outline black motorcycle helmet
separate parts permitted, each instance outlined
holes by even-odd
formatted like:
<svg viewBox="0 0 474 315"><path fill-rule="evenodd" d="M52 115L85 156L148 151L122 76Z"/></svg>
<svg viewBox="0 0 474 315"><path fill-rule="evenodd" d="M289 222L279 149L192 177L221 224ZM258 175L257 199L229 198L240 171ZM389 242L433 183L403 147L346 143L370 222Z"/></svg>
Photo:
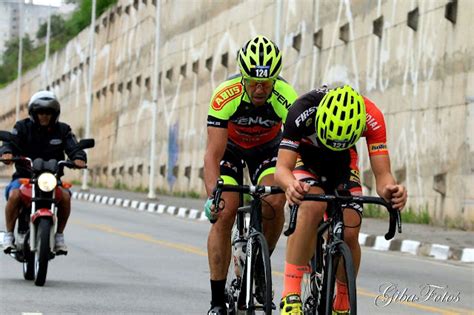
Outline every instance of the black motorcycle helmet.
<svg viewBox="0 0 474 315"><path fill-rule="evenodd" d="M50 91L44 90L36 93L31 97L28 106L28 110L30 119L36 123L38 123L38 119L37 114L38 111L51 111L52 115L51 123L57 123L59 118L60 112L60 105L55 95Z"/></svg>

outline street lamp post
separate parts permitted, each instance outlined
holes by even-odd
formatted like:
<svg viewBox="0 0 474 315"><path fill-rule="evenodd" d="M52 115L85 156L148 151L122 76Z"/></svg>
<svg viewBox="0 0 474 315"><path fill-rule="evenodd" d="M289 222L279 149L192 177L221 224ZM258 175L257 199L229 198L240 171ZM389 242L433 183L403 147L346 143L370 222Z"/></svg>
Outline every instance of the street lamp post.
<svg viewBox="0 0 474 315"><path fill-rule="evenodd" d="M49 58L50 46L51 23L51 3L49 3L48 10L47 30L46 38L45 57L45 63L44 61L45 67L45 84L43 85L47 86L49 82L49 67L48 62Z"/></svg>
<svg viewBox="0 0 474 315"><path fill-rule="evenodd" d="M95 31L96 9L96 0L92 0L91 19L90 29L89 48L89 68L88 83L88 87L86 91L87 95L86 113L85 124L85 138L90 137L90 128L91 110L93 98L92 94L92 84L94 67L94 35ZM88 170L87 168L83 170L83 177L81 189L84 190L88 190Z"/></svg>
<svg viewBox="0 0 474 315"><path fill-rule="evenodd" d="M155 56L153 74L153 88L152 121L150 151L150 162L149 187L148 198L152 199L156 198L155 187L155 171L156 167L155 165L156 143L156 123L157 117L158 95L159 56L160 46L160 14L161 0L156 0L155 23Z"/></svg>
<svg viewBox="0 0 474 315"><path fill-rule="evenodd" d="M21 0L19 3L19 48L18 65L18 69L17 88L16 121L20 120L19 119L20 103L21 96L22 66L23 43L23 41L23 4Z"/></svg>

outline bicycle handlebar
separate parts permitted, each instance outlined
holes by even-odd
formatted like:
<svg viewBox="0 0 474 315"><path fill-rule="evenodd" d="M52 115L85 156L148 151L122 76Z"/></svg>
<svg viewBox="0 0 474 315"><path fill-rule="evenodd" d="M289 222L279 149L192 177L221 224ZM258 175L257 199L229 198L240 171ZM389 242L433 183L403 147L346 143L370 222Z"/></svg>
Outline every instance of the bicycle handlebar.
<svg viewBox="0 0 474 315"><path fill-rule="evenodd" d="M317 194L306 194L303 199L309 201L335 202L342 203L353 202L361 204L367 203L370 204L376 204L384 206L388 211L390 215L389 226L388 231L385 235L385 239L389 240L393 238L397 228L399 233L402 233L400 211L392 207L391 203L387 202L383 198L368 196L339 195L336 190L335 195ZM285 237L291 235L294 231L296 227L297 212L299 206L295 204L291 206L290 215L289 227L284 233Z"/></svg>
<svg viewBox="0 0 474 315"><path fill-rule="evenodd" d="M261 195L268 194L272 194L285 193L280 187L276 186L251 185L225 185L223 179L218 179L215 187L212 193L214 209L216 213L224 208L220 206L221 202L221 196L223 192L234 192L246 194ZM211 223L215 223L217 220L210 220Z"/></svg>

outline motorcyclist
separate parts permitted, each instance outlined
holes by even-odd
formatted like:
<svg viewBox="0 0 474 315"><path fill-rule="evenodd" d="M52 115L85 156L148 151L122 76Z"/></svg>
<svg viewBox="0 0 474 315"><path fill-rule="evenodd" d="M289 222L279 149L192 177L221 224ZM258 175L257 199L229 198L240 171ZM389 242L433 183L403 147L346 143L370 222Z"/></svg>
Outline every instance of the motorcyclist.
<svg viewBox="0 0 474 315"><path fill-rule="evenodd" d="M77 140L69 125L59 121L60 111L60 104L56 97L51 91L44 90L36 93L31 97L28 106L29 117L16 122L12 131L13 141L4 143L0 150L1 157L6 160L16 156L23 156L32 159L41 158L45 160L64 160L64 152L74 162L77 167L82 168L86 166L87 157L85 151L77 149ZM4 253L10 253L15 247L13 230L22 205L19 179L31 177L26 165L20 162L15 162L16 172L12 175L12 180L5 189L5 195L7 202L5 210L6 230L3 241ZM67 252L67 247L64 240L64 231L71 209L70 203L71 197L70 191L61 186L62 196L58 205L58 222L55 237L55 253ZM5 164L11 164L7 160Z"/></svg>

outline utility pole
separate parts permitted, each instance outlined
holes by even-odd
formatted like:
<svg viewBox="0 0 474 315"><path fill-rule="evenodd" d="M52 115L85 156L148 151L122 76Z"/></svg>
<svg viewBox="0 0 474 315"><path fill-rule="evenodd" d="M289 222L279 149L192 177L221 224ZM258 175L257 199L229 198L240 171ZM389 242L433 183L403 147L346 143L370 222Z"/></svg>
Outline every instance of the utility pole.
<svg viewBox="0 0 474 315"><path fill-rule="evenodd" d="M92 101L93 101L92 84L94 67L94 44L96 12L96 0L92 0L91 19L90 29L89 48L89 65L88 86L86 92L87 94L85 126L85 138L90 138L90 125ZM83 169L83 177L81 189L84 190L88 190L88 169Z"/></svg>
<svg viewBox="0 0 474 315"><path fill-rule="evenodd" d="M23 1L19 1L19 53L18 57L17 84L16 117L16 121L20 120L19 119L20 103L21 94L22 74L22 65L23 43L23 12L22 14L23 6Z"/></svg>
<svg viewBox="0 0 474 315"><path fill-rule="evenodd" d="M281 43L281 37L280 33L281 25L282 5L282 1L280 0L276 0L275 5L275 11L274 30L274 41L277 46L280 50L282 50Z"/></svg>
<svg viewBox="0 0 474 315"><path fill-rule="evenodd" d="M45 63L45 82L44 86L46 87L48 85L49 81L49 67L48 62L49 58L50 44L51 24L51 4L49 1L48 10L47 30L46 38L45 59L44 65Z"/></svg>
<svg viewBox="0 0 474 315"><path fill-rule="evenodd" d="M160 14L161 0L156 0L155 25L155 56L153 74L153 90L152 113L152 121L150 151L150 162L149 187L148 198L152 199L156 198L155 187L155 173L156 165L155 167L156 143L156 122L157 118L158 96L158 87L159 65L160 39Z"/></svg>

